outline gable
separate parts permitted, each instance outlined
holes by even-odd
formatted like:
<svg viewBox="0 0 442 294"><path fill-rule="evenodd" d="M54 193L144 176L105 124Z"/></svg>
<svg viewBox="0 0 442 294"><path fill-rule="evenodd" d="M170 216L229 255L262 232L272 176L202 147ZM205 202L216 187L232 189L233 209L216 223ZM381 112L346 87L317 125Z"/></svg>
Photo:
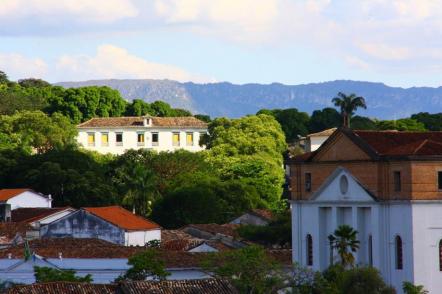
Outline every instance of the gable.
<svg viewBox="0 0 442 294"><path fill-rule="evenodd" d="M375 196L370 193L356 178L351 175L349 171L342 167L338 167L324 182L318 190L314 193L310 199L311 201L324 202L372 202L376 201Z"/></svg>
<svg viewBox="0 0 442 294"><path fill-rule="evenodd" d="M313 161L332 161L355 160L368 160L372 158L351 140L347 136L342 133L337 133L335 136L331 137L318 149L318 153L313 157Z"/></svg>

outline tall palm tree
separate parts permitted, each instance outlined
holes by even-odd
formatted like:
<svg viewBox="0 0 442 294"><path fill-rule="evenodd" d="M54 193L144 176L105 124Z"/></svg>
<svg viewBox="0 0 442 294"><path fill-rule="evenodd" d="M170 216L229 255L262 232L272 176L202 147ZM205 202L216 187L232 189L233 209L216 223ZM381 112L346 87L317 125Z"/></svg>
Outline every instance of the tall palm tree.
<svg viewBox="0 0 442 294"><path fill-rule="evenodd" d="M347 225L340 225L334 232L334 234L329 235L328 239L329 239L331 247L334 249L336 249L340 258L341 264L343 267L352 266L354 265L354 257L352 252L356 252L359 248L360 241L356 239L358 232L351 227Z"/></svg>
<svg viewBox="0 0 442 294"><path fill-rule="evenodd" d="M360 96L356 96L356 94L347 95L341 92L339 92L336 97L333 98L332 101L336 107L339 107L343 118L343 126L349 128L350 126L350 120L355 111L359 108L367 109L366 103L364 98Z"/></svg>

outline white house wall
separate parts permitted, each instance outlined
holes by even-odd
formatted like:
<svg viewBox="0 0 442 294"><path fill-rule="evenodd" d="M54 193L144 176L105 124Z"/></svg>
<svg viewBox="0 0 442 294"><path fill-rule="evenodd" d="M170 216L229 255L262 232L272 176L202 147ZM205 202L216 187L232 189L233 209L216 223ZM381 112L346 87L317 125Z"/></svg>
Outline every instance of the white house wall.
<svg viewBox="0 0 442 294"><path fill-rule="evenodd" d="M128 246L144 246L147 242L155 240L160 240L161 242L161 231L159 228L158 230L140 231L133 231L125 232L125 245Z"/></svg>
<svg viewBox="0 0 442 294"><path fill-rule="evenodd" d="M51 207L51 200L36 193L31 191L26 191L18 195L7 200L7 203L11 205L11 210L13 210L19 208L32 208L36 207L49 208Z"/></svg>
<svg viewBox="0 0 442 294"><path fill-rule="evenodd" d="M103 128L79 129L77 140L85 149L92 150L102 153L121 154L130 149L150 149L158 151L173 151L179 149L183 149L194 152L204 150L204 147L199 146L200 133L206 133L208 129L194 128L183 129L161 128L151 128L115 128L111 129L107 128ZM173 146L172 135L174 133L180 133L180 146ZM95 133L95 142L94 146L88 146L88 133ZM116 138L116 133L123 133L123 144L117 147ZM193 133L193 144L188 147L186 140L186 133ZM108 142L107 146L103 146L101 140L101 133L108 133ZM145 137L145 142L143 145L139 145L137 141L137 134L143 133ZM159 133L158 146L152 145L152 133Z"/></svg>

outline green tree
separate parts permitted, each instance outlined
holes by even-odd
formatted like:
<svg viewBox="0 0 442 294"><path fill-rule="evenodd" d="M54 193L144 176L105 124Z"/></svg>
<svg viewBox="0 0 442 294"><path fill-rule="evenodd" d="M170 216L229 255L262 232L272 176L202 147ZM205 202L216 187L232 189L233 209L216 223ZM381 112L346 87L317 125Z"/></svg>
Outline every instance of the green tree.
<svg viewBox="0 0 442 294"><path fill-rule="evenodd" d="M207 123L210 123L211 121L211 119L209 115L200 114L197 114L193 116L198 119Z"/></svg>
<svg viewBox="0 0 442 294"><path fill-rule="evenodd" d="M125 113L125 115L130 116L139 116L150 115L154 112L153 111L149 103L147 103L144 101L140 99L134 99L131 103L127 105Z"/></svg>
<svg viewBox="0 0 442 294"><path fill-rule="evenodd" d="M379 130L390 130L409 131L426 131L425 125L422 123L417 121L417 120L409 118L404 118L406 119L390 120L385 120L379 121L377 122L377 126Z"/></svg>
<svg viewBox="0 0 442 294"><path fill-rule="evenodd" d="M6 73L2 71L0 71L0 84L7 84L9 81L8 77Z"/></svg>
<svg viewBox="0 0 442 294"><path fill-rule="evenodd" d="M304 112L300 112L295 108L291 108L287 109L279 109L269 110L265 109L258 111L257 115L261 114L265 114L273 116L280 124L283 131L285 135L287 142L292 142L296 140L301 136L307 135L308 131L308 125L310 118L308 114Z"/></svg>
<svg viewBox="0 0 442 294"><path fill-rule="evenodd" d="M358 232L351 227L347 225L340 225L334 232L334 234L329 235L328 239L332 248L336 249L340 258L341 265L345 268L345 267L354 265L354 257L352 252L356 252L359 248L360 241L357 240L357 234Z"/></svg>
<svg viewBox="0 0 442 294"><path fill-rule="evenodd" d="M283 271L282 266L267 254L263 248L255 245L252 245L247 247L235 250L216 253L210 255L202 264L203 268L217 277L229 280L238 290L240 293L255 294L265 294L276 293L280 290L287 287L287 277Z"/></svg>
<svg viewBox="0 0 442 294"><path fill-rule="evenodd" d="M35 149L38 153L45 152L52 149L75 144L75 138L77 131L75 127L71 125L68 119L57 113L49 116L40 111L23 111L10 116L0 116L0 135L0 146L7 144L19 147L30 152ZM6 143L2 140L9 140Z"/></svg>
<svg viewBox="0 0 442 294"><path fill-rule="evenodd" d="M93 280L91 275L89 274L83 277L75 276L76 272L73 270L60 270L48 267L42 267L34 266L34 272L36 283L57 282L61 281L72 282L76 282L91 283Z"/></svg>
<svg viewBox="0 0 442 294"><path fill-rule="evenodd" d="M351 294L393 294L397 292L391 287L387 286L383 279L378 270L373 267L357 267L343 272L342 284L340 288L340 293Z"/></svg>
<svg viewBox="0 0 442 294"><path fill-rule="evenodd" d="M353 94L347 95L341 92L339 92L336 97L331 100L337 108L338 106L340 109L343 120L343 127L350 127L350 122L351 118L355 112L358 108L362 108L366 109L366 103L364 98Z"/></svg>
<svg viewBox="0 0 442 294"><path fill-rule="evenodd" d="M32 87L37 88L50 87L51 85L51 84L41 79L29 78L27 79L22 79L18 80L18 84L21 86L25 88L30 88Z"/></svg>
<svg viewBox="0 0 442 294"><path fill-rule="evenodd" d="M367 117L359 116L355 116L351 119L352 129L359 130L377 130L377 122Z"/></svg>
<svg viewBox="0 0 442 294"><path fill-rule="evenodd" d="M150 104L154 116L164 117L173 116L172 113L173 112L172 108L168 103L161 101L156 101Z"/></svg>
<svg viewBox="0 0 442 294"><path fill-rule="evenodd" d="M423 288L425 287L421 285L415 285L410 282L405 281L404 283L403 281L403 286L402 288L405 294L428 294L429 292Z"/></svg>
<svg viewBox="0 0 442 294"><path fill-rule="evenodd" d="M337 127L341 126L342 122L341 116L337 110L333 108L325 108L321 110L315 110L312 114L308 126L309 131L312 133L319 132L326 129Z"/></svg>
<svg viewBox="0 0 442 294"><path fill-rule="evenodd" d="M117 278L117 281L126 280L136 280L143 281L150 277L156 280L160 281L164 280L171 274L165 270L165 264L161 257L160 251L154 248L150 248L132 256L128 259L128 264L131 266L124 275Z"/></svg>
<svg viewBox="0 0 442 294"><path fill-rule="evenodd" d="M421 113L413 114L410 119L414 119L420 123L424 124L425 128L431 131L442 131L442 113L429 114L428 112L419 112Z"/></svg>
<svg viewBox="0 0 442 294"><path fill-rule="evenodd" d="M256 207L259 202L259 195L254 187L243 183L240 181L230 181L222 182L216 177L205 174L197 173L189 176L189 178L182 182L176 182L176 186L162 198L156 202L153 209L152 218L166 228L176 228L193 223L223 223L242 213Z"/></svg>

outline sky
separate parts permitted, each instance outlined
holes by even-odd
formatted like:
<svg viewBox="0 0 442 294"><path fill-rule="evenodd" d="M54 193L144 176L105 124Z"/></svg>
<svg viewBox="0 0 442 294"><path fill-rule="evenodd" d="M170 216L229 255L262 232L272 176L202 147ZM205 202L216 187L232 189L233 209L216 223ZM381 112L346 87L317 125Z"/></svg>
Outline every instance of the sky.
<svg viewBox="0 0 442 294"><path fill-rule="evenodd" d="M388 85L404 87L442 85L442 1L434 0L181 0L0 0L0 70L6 72L12 80L31 77L44 79L50 82L113 78L156 79L168 79L203 83L227 81L234 83L270 83L299 84L344 79L382 82Z"/></svg>

